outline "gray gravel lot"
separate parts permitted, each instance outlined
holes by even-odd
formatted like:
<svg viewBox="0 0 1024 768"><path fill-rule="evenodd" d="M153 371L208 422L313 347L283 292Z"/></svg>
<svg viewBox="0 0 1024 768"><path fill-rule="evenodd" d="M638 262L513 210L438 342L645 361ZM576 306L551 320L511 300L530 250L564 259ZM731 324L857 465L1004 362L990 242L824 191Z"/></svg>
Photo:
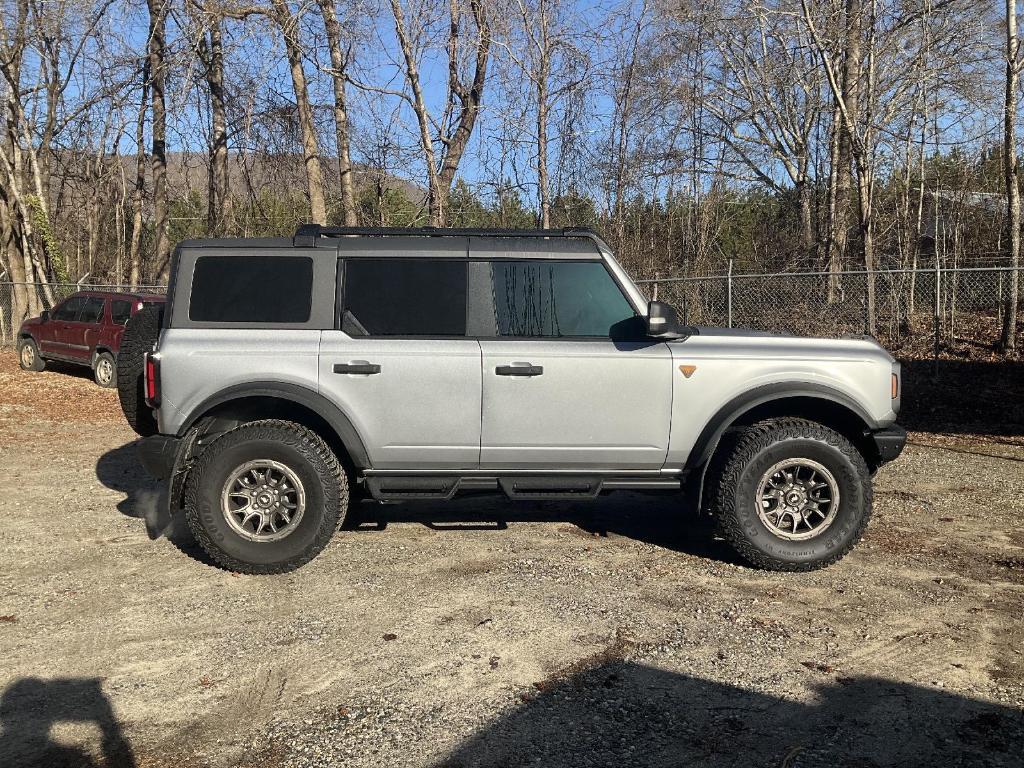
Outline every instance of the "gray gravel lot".
<svg viewBox="0 0 1024 768"><path fill-rule="evenodd" d="M32 394L14 390L19 374L6 367L0 378L0 766L589 766L765 765L772 766L1020 765L1024 739L1024 439L915 436L915 445L876 478L876 514L865 540L851 556L826 571L800 575L762 573L745 568L673 498L620 494L589 503L512 504L491 498L388 506L365 504L323 555L295 574L248 578L209 566L179 522L160 510L158 488L143 477L112 396L83 378L48 372L34 377Z"/></svg>

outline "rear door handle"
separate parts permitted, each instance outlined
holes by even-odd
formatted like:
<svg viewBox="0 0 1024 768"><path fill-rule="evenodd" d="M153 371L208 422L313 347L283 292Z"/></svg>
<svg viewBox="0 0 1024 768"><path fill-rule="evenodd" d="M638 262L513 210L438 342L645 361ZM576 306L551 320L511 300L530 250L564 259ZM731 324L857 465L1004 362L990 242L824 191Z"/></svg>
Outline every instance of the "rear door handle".
<svg viewBox="0 0 1024 768"><path fill-rule="evenodd" d="M381 370L380 364L375 364L364 361L354 361L349 363L337 363L333 365L333 372L337 374L379 374Z"/></svg>
<svg viewBox="0 0 1024 768"><path fill-rule="evenodd" d="M543 375L543 366L536 366L529 363L514 363L510 365L498 366L494 369L497 376L524 376L529 377Z"/></svg>

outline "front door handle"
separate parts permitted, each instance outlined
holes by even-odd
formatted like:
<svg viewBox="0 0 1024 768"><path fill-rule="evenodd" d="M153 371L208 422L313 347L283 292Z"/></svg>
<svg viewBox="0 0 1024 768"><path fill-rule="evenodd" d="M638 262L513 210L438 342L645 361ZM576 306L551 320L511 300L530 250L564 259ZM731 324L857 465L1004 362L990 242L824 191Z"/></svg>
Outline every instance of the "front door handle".
<svg viewBox="0 0 1024 768"><path fill-rule="evenodd" d="M528 377L535 376L543 375L543 366L536 366L529 363L515 363L510 365L496 366L495 371L496 375L503 376L524 376Z"/></svg>
<svg viewBox="0 0 1024 768"><path fill-rule="evenodd" d="M337 363L333 365L333 372L337 374L362 374L367 375L380 373L382 367L378 364L375 364L364 361L355 361L348 363Z"/></svg>

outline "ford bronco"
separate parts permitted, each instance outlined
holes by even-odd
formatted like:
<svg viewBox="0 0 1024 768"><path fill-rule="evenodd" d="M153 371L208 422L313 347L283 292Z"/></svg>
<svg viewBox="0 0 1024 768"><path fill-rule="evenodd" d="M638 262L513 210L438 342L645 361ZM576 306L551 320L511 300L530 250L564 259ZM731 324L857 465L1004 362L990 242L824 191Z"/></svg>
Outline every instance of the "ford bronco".
<svg viewBox="0 0 1024 768"><path fill-rule="evenodd" d="M219 239L182 242L174 253L167 305L133 316L124 341L118 386L126 417L141 435L140 456L149 472L170 482L170 494L200 544L221 566L246 573L280 573L299 567L320 552L343 521L352 494L384 501L451 498L458 494L489 492L520 500L585 499L618 490L679 493L680 507L710 514L740 556L756 567L797 572L835 563L859 541L871 514L873 472L901 452L907 435L895 422L900 403L900 365L871 338L819 339L682 326L672 306L645 298L597 235L586 229L524 231L496 230L331 228L305 224L289 239Z"/></svg>

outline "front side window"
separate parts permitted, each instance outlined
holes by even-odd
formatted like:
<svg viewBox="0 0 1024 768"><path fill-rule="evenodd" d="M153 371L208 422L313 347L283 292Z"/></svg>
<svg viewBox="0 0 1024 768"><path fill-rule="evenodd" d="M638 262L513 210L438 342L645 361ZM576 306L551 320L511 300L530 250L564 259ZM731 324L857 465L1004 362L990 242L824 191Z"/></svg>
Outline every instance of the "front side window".
<svg viewBox="0 0 1024 768"><path fill-rule="evenodd" d="M385 258L381 259L351 259L346 261L344 273L344 308L342 316L342 330L352 336L464 336L466 331L467 262L450 260Z"/></svg>
<svg viewBox="0 0 1024 768"><path fill-rule="evenodd" d="M131 306L132 302L129 300L113 300L111 303L111 319L114 324L125 325L130 317L131 313Z"/></svg>
<svg viewBox="0 0 1024 768"><path fill-rule="evenodd" d="M313 262L311 258L279 256L203 256L196 260L192 281L189 316L192 321L227 323L263 323L272 324L305 323L310 317L312 298Z"/></svg>
<svg viewBox="0 0 1024 768"><path fill-rule="evenodd" d="M102 320L104 305L104 299L96 297L89 297L85 302L79 318L79 322L90 323L97 323Z"/></svg>
<svg viewBox="0 0 1024 768"><path fill-rule="evenodd" d="M626 338L633 330L636 313L602 263L586 261L521 260L492 262L493 287L498 336L523 337L585 337Z"/></svg>
<svg viewBox="0 0 1024 768"><path fill-rule="evenodd" d="M77 319L85 302L85 297L79 296L75 296L70 298L60 305L53 311L51 316L53 320L64 321L73 321Z"/></svg>

